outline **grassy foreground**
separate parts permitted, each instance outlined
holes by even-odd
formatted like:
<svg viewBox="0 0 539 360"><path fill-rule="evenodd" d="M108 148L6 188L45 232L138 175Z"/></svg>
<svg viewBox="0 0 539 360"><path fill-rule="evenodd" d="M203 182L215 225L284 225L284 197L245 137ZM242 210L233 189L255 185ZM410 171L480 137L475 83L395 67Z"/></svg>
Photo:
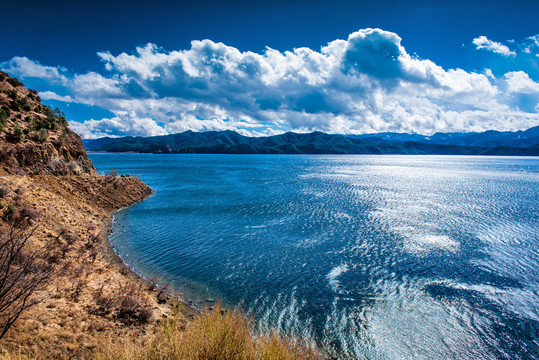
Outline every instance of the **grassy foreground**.
<svg viewBox="0 0 539 360"><path fill-rule="evenodd" d="M307 345L302 345L292 339L287 339L275 334L256 335L252 333L252 320L241 311L226 311L218 306L213 310L202 314L190 322L183 321L178 317L172 317L161 322L149 336L139 335L132 335L126 338L110 338L108 343L104 344L96 355L96 359L103 360L167 359L221 359L225 360L242 359L262 359L266 360L289 359L321 359L325 358L313 348Z"/></svg>

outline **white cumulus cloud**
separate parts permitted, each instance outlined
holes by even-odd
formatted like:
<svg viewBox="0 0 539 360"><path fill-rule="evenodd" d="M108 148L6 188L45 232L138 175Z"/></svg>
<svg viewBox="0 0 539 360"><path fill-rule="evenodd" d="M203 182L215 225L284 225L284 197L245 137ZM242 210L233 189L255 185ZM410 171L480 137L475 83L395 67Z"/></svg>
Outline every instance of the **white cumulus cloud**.
<svg viewBox="0 0 539 360"><path fill-rule="evenodd" d="M43 67L48 76L62 78L63 92L77 103L99 106L115 115L99 120L91 119L71 126L84 137L127 135L157 135L182 131L231 130L250 135L274 134L286 131L308 132L317 130L332 133L356 133L394 131L430 134L439 131L524 130L539 123L539 117L534 102L537 85L525 72L514 72L498 78L490 71L478 73L457 69L445 69L430 60L410 56L397 34L379 29L363 29L349 35L347 39L337 39L318 50L302 47L284 52L269 48L261 52L241 51L231 46L209 40L192 41L190 48L168 51L152 43L136 48L132 53L114 54L102 51L97 54L105 66L105 71L70 74L59 68L50 68L28 59L16 58L0 64L6 71L25 78L33 67ZM473 42L483 48L512 56L511 50L480 36ZM526 95L527 111L520 110L518 100Z"/></svg>
<svg viewBox="0 0 539 360"><path fill-rule="evenodd" d="M57 80L62 81L66 79L63 74L68 70L62 67L45 66L36 61L31 60L26 57L20 57L16 56L10 60L2 63L2 67L12 73L22 78L32 77L50 80Z"/></svg>
<svg viewBox="0 0 539 360"><path fill-rule="evenodd" d="M75 99L68 95L63 96L59 95L54 92L50 91L42 91L38 93L42 100L54 100L68 103L75 102Z"/></svg>
<svg viewBox="0 0 539 360"><path fill-rule="evenodd" d="M484 49L496 53L500 54L507 57L510 56L516 56L516 52L509 49L509 47L498 42L493 41L489 39L485 36L480 36L472 40L474 45L475 44L477 49Z"/></svg>
<svg viewBox="0 0 539 360"><path fill-rule="evenodd" d="M539 83L534 81L530 78L528 74L522 71L518 71L516 72L510 72L505 74L506 79L508 87L508 91L512 93L531 94L535 94L539 95Z"/></svg>

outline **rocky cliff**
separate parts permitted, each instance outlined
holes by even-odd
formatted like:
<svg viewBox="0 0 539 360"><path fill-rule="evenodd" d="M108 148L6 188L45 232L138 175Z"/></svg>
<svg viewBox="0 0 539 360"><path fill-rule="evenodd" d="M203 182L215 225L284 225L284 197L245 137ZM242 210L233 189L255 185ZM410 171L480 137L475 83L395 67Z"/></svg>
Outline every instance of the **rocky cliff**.
<svg viewBox="0 0 539 360"><path fill-rule="evenodd" d="M4 72L0 72L0 172L7 174L30 175L40 174L65 175L97 174L95 169L85 153L81 138L68 128L68 124L63 113L59 110L42 104L37 91L25 88L24 84Z"/></svg>

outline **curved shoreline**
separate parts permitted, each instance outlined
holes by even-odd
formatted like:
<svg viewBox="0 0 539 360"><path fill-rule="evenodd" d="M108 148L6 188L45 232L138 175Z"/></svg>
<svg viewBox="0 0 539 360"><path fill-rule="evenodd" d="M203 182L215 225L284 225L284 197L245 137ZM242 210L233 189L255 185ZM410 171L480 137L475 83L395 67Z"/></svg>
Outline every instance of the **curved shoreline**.
<svg viewBox="0 0 539 360"><path fill-rule="evenodd" d="M100 249L103 256L106 261L116 268L117 271L126 276L131 280L143 285L148 288L153 287L157 289L161 289L157 283L146 278L143 274L139 274L128 265L123 259L120 254L115 251L114 248L110 242L110 235L113 231L113 221L115 214L129 207L146 200L153 195L153 192L143 199L132 204L118 209L107 211L106 218L102 221L100 234L101 240L101 244ZM170 311L165 315L172 315L170 301L174 300L184 305L180 308L180 312L185 316L190 318L201 313L202 309L195 307L187 301L179 298L167 291L163 291L166 295L166 304Z"/></svg>

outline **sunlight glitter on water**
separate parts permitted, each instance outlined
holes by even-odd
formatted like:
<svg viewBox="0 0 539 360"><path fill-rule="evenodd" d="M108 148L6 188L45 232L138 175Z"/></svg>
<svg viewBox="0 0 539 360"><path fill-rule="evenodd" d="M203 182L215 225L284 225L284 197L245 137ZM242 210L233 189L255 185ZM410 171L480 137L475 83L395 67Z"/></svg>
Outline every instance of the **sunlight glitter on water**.
<svg viewBox="0 0 539 360"><path fill-rule="evenodd" d="M539 158L519 158L432 156L292 156L154 155L91 155L98 169L108 170L112 166L121 172L138 173L157 192L150 199L117 214L117 222L126 230L115 232L110 240L136 271L183 287L192 298L202 304L206 298L222 299L229 304L242 304L253 313L261 329L273 328L320 343L340 358L377 359L400 359L539 358L537 335L539 331L539 223Z"/></svg>

